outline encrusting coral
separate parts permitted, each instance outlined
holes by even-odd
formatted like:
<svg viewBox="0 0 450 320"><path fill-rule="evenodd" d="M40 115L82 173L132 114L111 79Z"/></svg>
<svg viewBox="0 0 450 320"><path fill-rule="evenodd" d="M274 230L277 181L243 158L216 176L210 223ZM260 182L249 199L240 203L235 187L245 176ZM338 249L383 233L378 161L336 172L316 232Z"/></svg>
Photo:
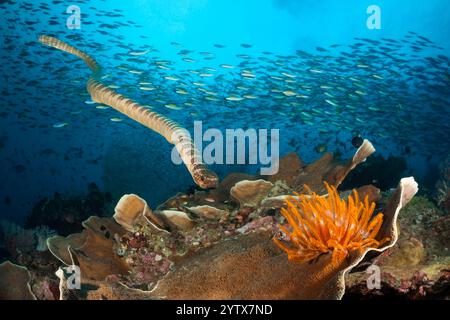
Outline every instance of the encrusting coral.
<svg viewBox="0 0 450 320"><path fill-rule="evenodd" d="M332 253L332 264L338 264L349 256L351 251L357 250L361 251L367 248L378 248L390 239L384 238L379 241L375 238L382 225L382 212L372 218L376 203L369 203L368 196L365 197L364 201L360 201L357 191L353 189L353 194L346 200L341 200L336 188L325 183L328 192L326 197L320 196L313 192L308 195L302 195L296 194L297 198L291 197L287 202L287 208L282 208L281 213L287 220L292 231L281 225L280 229L289 239L291 247L281 240L274 238L275 243L287 253L290 260L303 263L318 258L321 254Z"/></svg>

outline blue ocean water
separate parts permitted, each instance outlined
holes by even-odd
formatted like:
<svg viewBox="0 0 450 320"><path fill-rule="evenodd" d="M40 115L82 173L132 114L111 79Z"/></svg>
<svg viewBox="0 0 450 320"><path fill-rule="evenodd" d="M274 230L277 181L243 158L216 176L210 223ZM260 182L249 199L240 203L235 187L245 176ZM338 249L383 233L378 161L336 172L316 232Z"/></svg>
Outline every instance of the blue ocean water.
<svg viewBox="0 0 450 320"><path fill-rule="evenodd" d="M125 193L137 193L155 206L174 194L193 186L192 179L185 167L173 165L170 155L172 147L160 136L110 109L96 108L85 88L90 70L77 58L42 45L37 40L40 34L52 35L71 44L93 56L103 68L104 82L142 104L146 104L192 131L194 120L203 121L204 128L231 129L280 129L280 155L295 151L306 161L317 159L325 151L339 152L345 160L355 152L350 140L357 134L371 140L379 155L403 157L407 163L406 173L425 183L448 152L450 144L449 78L450 18L447 0L342 1L284 0L201 0L15 1L0 2L0 72L1 76L0 117L0 215L4 218L22 221L39 199L56 193L76 195L85 192L88 183L94 182L116 198ZM229 172L256 172L258 165L212 165L222 179ZM380 8L381 29L369 29L366 22L372 14L366 11L373 4ZM77 5L81 12L79 29L69 29L67 7ZM235 101L226 98L237 96L243 100ZM118 116L122 121L110 121Z"/></svg>

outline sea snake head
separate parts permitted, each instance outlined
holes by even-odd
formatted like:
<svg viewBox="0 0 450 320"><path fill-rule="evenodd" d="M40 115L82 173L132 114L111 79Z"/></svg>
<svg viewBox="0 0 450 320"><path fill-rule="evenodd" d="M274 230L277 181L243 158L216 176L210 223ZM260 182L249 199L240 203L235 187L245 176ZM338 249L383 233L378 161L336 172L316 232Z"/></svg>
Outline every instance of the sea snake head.
<svg viewBox="0 0 450 320"><path fill-rule="evenodd" d="M175 127L168 141L175 145L176 150L189 171L194 181L200 188L205 189L216 188L218 184L219 180L218 176L203 163L202 157L191 138L189 133L185 128ZM177 125L172 123L172 127Z"/></svg>
<svg viewBox="0 0 450 320"><path fill-rule="evenodd" d="M219 178L216 173L209 169L204 165L199 165L194 169L193 174L193 178L197 185L203 189L207 189L216 188L219 182Z"/></svg>

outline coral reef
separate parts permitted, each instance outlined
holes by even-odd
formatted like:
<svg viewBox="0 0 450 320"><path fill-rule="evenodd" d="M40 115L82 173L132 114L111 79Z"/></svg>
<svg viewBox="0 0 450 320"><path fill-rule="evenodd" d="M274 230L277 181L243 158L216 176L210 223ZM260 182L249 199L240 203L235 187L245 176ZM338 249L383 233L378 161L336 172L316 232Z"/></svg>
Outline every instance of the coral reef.
<svg viewBox="0 0 450 320"><path fill-rule="evenodd" d="M309 298L340 298L344 290L344 274L361 261L368 251L374 247L380 246L379 251L393 245L397 238L395 221L400 208L406 204L418 189L412 179L403 179L395 195L386 207L384 221L377 220L380 231L377 239L390 238L385 245L375 243L360 250L349 250L343 259L333 261L333 249L326 252L312 262L292 262L275 244L271 238L287 220L278 212L295 190L284 181L266 181L244 174L234 174L222 181L216 190L176 195L153 210L142 198L134 195L124 195L117 205L113 219L92 217L83 223L84 232L66 237L52 237L47 241L51 252L66 265L74 263L80 266L82 275L82 289L78 291L70 290L64 286L65 274L61 268L57 273L61 280L60 289L61 298L89 299L102 297L112 299L128 298L159 299L208 299ZM335 189L352 168L366 159L374 150L369 141L365 141L352 159L345 163L336 162L330 158L320 159L317 163L305 165L306 170L300 170L295 181L309 182L313 192L324 194L333 190L335 202L341 197ZM376 188L368 186L358 191L362 198L379 200L379 192ZM316 182L324 180L333 186L328 190ZM347 193L342 193L343 198L348 197L348 202L357 200ZM373 206L364 217L368 219Z"/></svg>
<svg viewBox="0 0 450 320"><path fill-rule="evenodd" d="M341 188L349 189L365 185L372 184L376 187L384 191L394 187L399 179L402 177L403 173L407 168L406 160L404 158L391 156L386 159L379 155L370 158L363 164L351 172L343 184Z"/></svg>
<svg viewBox="0 0 450 320"><path fill-rule="evenodd" d="M280 161L280 169L278 175L279 177L288 176L295 174L293 178L289 178L284 182L295 191L299 193L303 193L305 185L308 185L314 192L323 193L326 191L323 184L324 181L337 187L341 184L348 174L358 165L366 161L369 156L375 152L375 148L368 140L364 140L363 143L350 160L343 162L335 159L333 153L326 153L319 159L313 163L309 164L305 164L299 158L289 154ZM294 162L294 168L288 167Z"/></svg>
<svg viewBox="0 0 450 320"><path fill-rule="evenodd" d="M295 179L299 174L300 172L306 165L295 152L291 152L280 159L279 165L280 169L278 173L274 175L267 177L268 181L273 182L280 181L284 181L287 185L291 186L295 184Z"/></svg>
<svg viewBox="0 0 450 320"><path fill-rule="evenodd" d="M109 193L102 193L94 183L88 184L88 192L85 196L65 197L57 193L50 199L45 198L39 201L34 207L31 215L26 218L25 228L33 228L41 225L45 225L54 230L61 235L66 235L77 232L82 230L81 222L94 215L99 216L105 216L110 214L108 205L112 200Z"/></svg>
<svg viewBox="0 0 450 320"><path fill-rule="evenodd" d="M125 230L109 218L101 218L93 216L83 222L84 229L82 233L70 235L66 238L59 236L55 236L48 239L47 242L50 252L67 266L75 264L80 267L81 272L85 278L96 280L103 280L107 275L116 274L124 274L128 272L128 267L122 259L114 252L113 247L115 243L115 237L119 237L125 233Z"/></svg>
<svg viewBox="0 0 450 320"><path fill-rule="evenodd" d="M217 187L218 181L218 176L203 163L199 152L188 131L174 121L169 119L153 110L135 102L105 85L97 79L102 70L98 64L92 57L80 50L56 38L44 35L41 35L38 40L43 44L74 55L82 59L91 70L92 74L88 80L87 87L88 91L91 96L93 101L108 105L137 122L145 126L164 137L168 142L174 145L187 169L198 186L205 189Z"/></svg>
<svg viewBox="0 0 450 320"><path fill-rule="evenodd" d="M360 261L366 252L352 252L350 256L338 265L331 263L333 254L326 254L312 263L291 263L287 258L273 243L271 239L278 223L274 223L273 217L259 217L266 222L254 226L240 231L236 236L226 237L222 236L222 240L216 243L208 245L197 242L198 249L192 249L193 243L188 247L192 247L188 253L181 255L177 252L168 253L174 263L171 269L148 294L148 298L187 299L270 299L295 298L299 299L334 298L340 298L343 292L343 274ZM395 243L396 237L395 224L396 216L402 205L406 204L417 190L413 180L405 179L401 184L394 198L386 208L386 225L381 228L380 238L388 237L392 239L388 245ZM174 239L173 231L168 239Z"/></svg>
<svg viewBox="0 0 450 320"><path fill-rule="evenodd" d="M8 261L0 264L0 300L35 300L36 298L32 292L30 286L31 276L28 270L24 267L16 265Z"/></svg>
<svg viewBox="0 0 450 320"><path fill-rule="evenodd" d="M389 241L388 237L376 241L376 237L381 227L383 219L383 214L379 213L374 217L375 202L369 202L369 195L365 197L364 201L360 201L358 193L355 189L352 195L346 200L342 200L336 188L326 184L327 192L327 197L322 197L313 192L305 195L298 195L287 200L287 208L282 208L281 212L289 223L288 227L280 226L284 237L288 238L290 244L288 245L281 239L274 238L275 243L288 254L290 260L302 263L316 259L324 254L332 253L332 263L338 265L354 251L362 251L368 248L377 248Z"/></svg>
<svg viewBox="0 0 450 320"><path fill-rule="evenodd" d="M418 232L421 224L445 218L417 206L430 207L420 198L412 201L401 221L397 223L398 212L408 203L417 191L417 185L412 178L402 179L394 193L382 194L375 186L367 185L353 191L345 190L339 193L337 188L348 173L357 165L363 162L374 150L370 142L365 141L353 158L346 162L338 162L328 155L311 164L305 164L291 153L283 163L301 163L293 179L276 180L236 173L226 177L215 190L179 193L153 209L144 199L132 194L124 195L116 205L113 218L92 216L84 222L82 232L66 236L52 236L47 241L49 249L62 267L43 274L34 267L28 268L33 276L32 291L38 299L307 299L338 299L342 297L347 284L348 296L355 296L368 264L385 259L397 271L406 262L420 266L433 251L428 249L428 245L436 245L436 255L440 249L442 237L431 238L423 227L424 235L408 233L402 224L418 224ZM78 265L81 270L81 290L73 290L67 287L68 274L63 266ZM432 278L433 283L425 281L430 278L416 276L410 286L433 288L435 293L449 276L441 273L440 279ZM298 259L291 259L299 249L300 239L314 252ZM344 226L353 242L334 235L344 232ZM324 225L318 224L313 227L312 217L320 217ZM424 212L419 223L415 214L418 209ZM281 250L274 241L274 236L283 249L289 248L297 251ZM398 224L401 229L399 245L394 247L399 237ZM439 257L434 264L447 262ZM317 243L319 239L326 241L326 246ZM436 224L436 233L444 223ZM309 191L301 182L311 186ZM55 290L55 281L59 281L59 286ZM320 237L327 234L331 237L325 239ZM293 212L293 204L298 205Z"/></svg>
<svg viewBox="0 0 450 320"><path fill-rule="evenodd" d="M53 276L54 272L59 268L59 261L56 261L48 249L46 239L55 235L55 231L51 230L47 226L42 226L32 229L25 229L11 222L2 221L0 224L1 235L0 242L5 246L4 250L8 253L3 258L11 261L5 261L0 268L0 280L3 289L6 284L3 282L12 281L8 285L8 289L1 293L3 299L27 299L29 298L43 300L56 300L59 294L58 287L58 281ZM17 277L17 281L13 280Z"/></svg>
<svg viewBox="0 0 450 320"><path fill-rule="evenodd" d="M131 194L123 196L118 203L115 208L115 213L113 217L115 221L123 227L126 231L132 232L135 226L141 224L149 223L154 224L160 227L163 225L159 218L154 215L151 210L146 201L139 197Z"/></svg>
<svg viewBox="0 0 450 320"><path fill-rule="evenodd" d="M233 199L237 200L241 208L247 208L245 207L255 208L267 197L273 186L274 185L270 182L260 179L261 180L250 181L246 180L236 183L230 190L230 194Z"/></svg>

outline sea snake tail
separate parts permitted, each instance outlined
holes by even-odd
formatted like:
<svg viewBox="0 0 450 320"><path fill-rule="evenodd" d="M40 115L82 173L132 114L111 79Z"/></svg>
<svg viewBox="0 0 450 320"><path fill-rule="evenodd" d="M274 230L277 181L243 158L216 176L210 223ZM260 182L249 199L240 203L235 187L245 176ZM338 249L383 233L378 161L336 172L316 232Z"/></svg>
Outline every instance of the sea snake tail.
<svg viewBox="0 0 450 320"><path fill-rule="evenodd" d="M213 188L217 186L218 180L218 176L205 165L202 162L200 153L196 148L192 140L188 131L173 121L141 105L109 88L93 77L102 70L94 59L82 51L58 39L45 35L39 36L39 41L44 44L80 57L88 66L93 72L88 81L87 85L87 89L91 96L93 101L108 105L132 119L160 134L169 142L175 146L183 161L194 180L197 185L202 188Z"/></svg>
<svg viewBox="0 0 450 320"><path fill-rule="evenodd" d="M79 57L84 60L84 61L88 66L94 73L100 71L100 67L96 61L91 57L87 54L76 48L56 38L44 35L39 36L39 40L42 44L70 53Z"/></svg>

